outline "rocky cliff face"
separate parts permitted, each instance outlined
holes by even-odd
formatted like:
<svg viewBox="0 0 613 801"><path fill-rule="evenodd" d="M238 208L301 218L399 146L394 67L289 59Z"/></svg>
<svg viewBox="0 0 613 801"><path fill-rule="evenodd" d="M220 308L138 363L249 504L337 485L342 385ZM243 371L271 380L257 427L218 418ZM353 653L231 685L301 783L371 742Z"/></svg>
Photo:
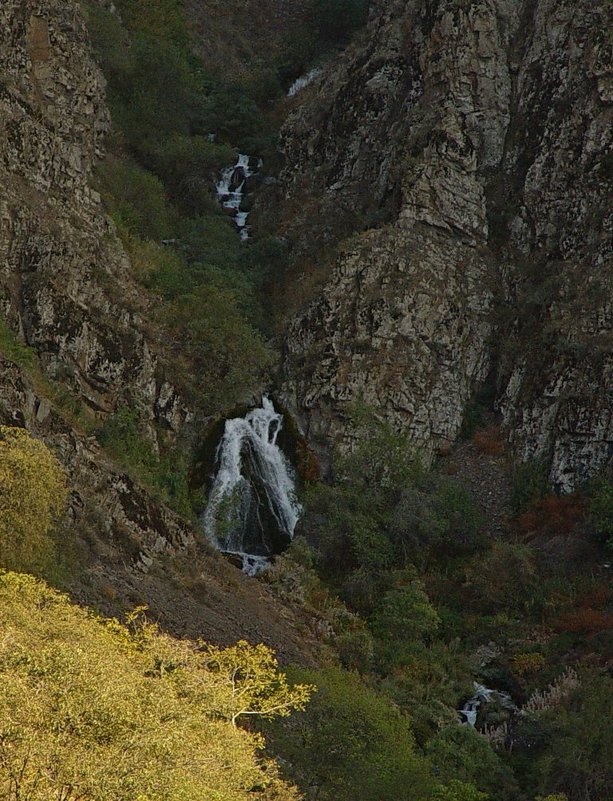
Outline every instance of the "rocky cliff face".
<svg viewBox="0 0 613 801"><path fill-rule="evenodd" d="M372 4L369 28L300 98L283 131L287 163L275 198L282 232L295 240L296 261L316 250L324 286L291 323L286 341L284 395L314 442L324 448L331 438L347 446L350 434L346 419L349 404L361 397L397 427L405 429L427 456L447 447L457 435L467 401L493 367L506 431L520 458L545 457L551 461L551 481L565 491L607 464L613 447L611 333L612 288L610 195L611 123L611 43L605 40L611 12L607 2L562 2L551 0L413 0ZM339 256L330 263L323 255L340 242Z"/></svg>
<svg viewBox="0 0 613 801"><path fill-rule="evenodd" d="M138 402L150 420L176 431L188 415L176 393L163 378L155 343L145 330L142 293L131 278L129 263L96 194L90 187L91 170L110 122L104 103L104 82L88 51L86 27L76 3L46 2L6 2L0 11L3 36L0 147L0 178L4 187L0 216L0 305L12 328L39 354L44 370L51 378L58 376L92 412L109 413L120 400Z"/></svg>
<svg viewBox="0 0 613 801"><path fill-rule="evenodd" d="M5 359L1 362L0 396L4 421L24 424L47 437L78 481L72 512L78 517L85 496L101 498L108 531L124 526L142 543L145 562L150 561L149 551L187 542L186 528L166 510L158 510L104 460L93 440L87 440L73 424L75 416L92 422L113 411L122 402L138 408L149 421L153 445L157 428L177 432L190 414L164 376L154 338L146 335L142 295L131 278L129 262L90 182L92 167L110 123L104 102L104 82L90 55L84 21L77 4L48 0L28 2L3 2L0 14L2 36L0 100L0 182L4 188L0 202L0 311L19 340L31 347L36 354L36 380Z"/></svg>
<svg viewBox="0 0 613 801"><path fill-rule="evenodd" d="M0 424L25 426L45 441L62 462L70 478L70 504L61 532L66 541L72 595L111 616L144 603L158 622L180 636L201 637L226 645L243 638L263 641L277 649L282 658L308 662L316 644L288 609L281 606L264 586L249 580L200 541L200 534L111 461L89 432L122 404L139 411L154 449L161 440L179 442L195 430L198 419L171 380L161 334L149 324L149 297L133 277L129 260L91 185L92 167L101 153L110 122L105 103L105 84L91 53L85 21L78 3L66 0L6 0L0 4L0 334Z"/></svg>

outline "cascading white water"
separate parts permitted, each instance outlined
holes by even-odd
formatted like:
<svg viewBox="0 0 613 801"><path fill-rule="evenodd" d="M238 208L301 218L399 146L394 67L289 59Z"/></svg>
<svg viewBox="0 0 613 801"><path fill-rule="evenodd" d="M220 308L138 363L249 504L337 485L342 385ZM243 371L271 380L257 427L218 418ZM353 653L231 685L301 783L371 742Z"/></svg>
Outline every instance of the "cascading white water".
<svg viewBox="0 0 613 801"><path fill-rule="evenodd" d="M322 69L318 67L312 69L306 74L298 78L290 87L287 93L287 97L292 97L299 93L303 89L314 81L322 73Z"/></svg>
<svg viewBox="0 0 613 801"><path fill-rule="evenodd" d="M240 210L245 196L247 179L257 173L262 168L262 160L243 154L239 154L237 163L222 170L220 179L216 186L217 198L224 208L232 212L233 219L239 231L242 240L249 240L250 233L247 221L249 212Z"/></svg>
<svg viewBox="0 0 613 801"><path fill-rule="evenodd" d="M509 694L501 691L493 690L475 681L474 684L475 693L464 705L459 713L465 717L464 724L475 727L479 707L492 701L498 701L501 706L511 711L517 711L517 708Z"/></svg>
<svg viewBox="0 0 613 801"><path fill-rule="evenodd" d="M275 552L275 542L291 541L301 509L295 494L295 485L291 467L277 443L284 417L275 410L271 400L263 396L262 406L247 413L245 417L226 420L223 436L217 450L218 469L212 485L207 506L203 516L203 525L206 535L218 549L241 557L244 571L253 576L262 570L268 562L268 557ZM276 532L270 533L270 527L277 528Z"/></svg>

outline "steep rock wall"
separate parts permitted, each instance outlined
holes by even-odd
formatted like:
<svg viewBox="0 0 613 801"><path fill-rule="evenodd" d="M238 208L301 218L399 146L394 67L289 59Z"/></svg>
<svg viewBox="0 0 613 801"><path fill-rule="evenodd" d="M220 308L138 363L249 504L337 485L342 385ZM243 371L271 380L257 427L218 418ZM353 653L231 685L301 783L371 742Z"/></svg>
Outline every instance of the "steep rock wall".
<svg viewBox="0 0 613 801"><path fill-rule="evenodd" d="M87 437L77 419L100 421L122 403L138 410L148 422L152 445L157 445L156 431L165 430L174 437L192 414L165 376L158 343L145 324L146 299L131 277L130 264L90 182L92 168L110 124L104 100L104 81L89 52L86 25L77 4L60 0L6 0L0 8L0 186L0 316L34 355L34 369L0 358L0 418L3 423L25 425L49 442L72 476L71 513L75 529L91 529L92 508L102 524L97 529L113 543L121 531L141 547L130 556L145 570L156 553L187 545L192 539L188 527L106 460L94 438Z"/></svg>
<svg viewBox="0 0 613 801"><path fill-rule="evenodd" d="M76 4L60 1L2 3L0 22L4 43L0 64L2 78L0 104L0 180L4 189L0 204L0 308L15 331L38 352L46 372L52 377L58 375L94 412L111 412L120 400L138 404L151 421L177 431L188 413L161 373L156 348L142 318L143 296L131 277L129 262L89 182L93 164L110 123L104 102L104 81L90 55L84 20Z"/></svg>
<svg viewBox="0 0 613 801"><path fill-rule="evenodd" d="M348 447L347 409L360 395L396 426L410 432L416 445L429 456L454 441L467 401L494 363L497 367L499 402L511 441L522 458L549 457L553 484L566 491L611 459L610 305L611 295L610 224L606 218L607 177L605 169L611 146L610 47L604 40L608 16L607 3L500 0L373 3L369 28L300 98L283 131L287 163L275 198L280 230L296 241L294 258L321 260L324 284L310 304L292 320L286 340L283 393L313 441L323 448L330 438ZM345 238L339 257L327 267L323 253Z"/></svg>

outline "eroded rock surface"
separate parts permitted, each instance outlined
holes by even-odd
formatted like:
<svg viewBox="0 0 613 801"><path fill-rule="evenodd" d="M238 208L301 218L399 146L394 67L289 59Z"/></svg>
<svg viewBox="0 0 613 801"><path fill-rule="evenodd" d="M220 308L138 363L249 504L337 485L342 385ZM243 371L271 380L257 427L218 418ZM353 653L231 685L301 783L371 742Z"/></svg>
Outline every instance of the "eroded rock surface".
<svg viewBox="0 0 613 801"><path fill-rule="evenodd" d="M95 191L90 186L91 173L110 123L104 100L104 81L89 52L87 30L78 4L61 0L8 0L0 6L0 238L0 318L7 323L17 340L32 349L32 370L6 358L0 359L0 421L9 424L25 425L48 442L72 476L71 516L74 529L84 531L92 527L91 514L97 517L95 528L111 542L126 538L134 546L126 558L146 570L157 553L187 546L193 536L188 527L107 460L93 437L87 437L78 421L100 422L124 403L148 420L152 447L156 447L159 430L175 437L192 414L165 376L158 343L143 321L146 299L132 278L130 264Z"/></svg>
<svg viewBox="0 0 613 801"><path fill-rule="evenodd" d="M283 395L313 441L323 449L333 440L349 448L348 407L361 397L397 427L409 431L416 445L430 456L454 441L467 401L493 367L496 371L498 402L510 440L521 458L549 458L552 484L565 491L610 463L613 446L611 351L611 301L613 294L610 209L611 79L610 5L603 1L513 0L374 2L369 27L298 99L283 132L287 163L270 205L279 215L279 231L295 241L294 258L304 263L309 253L327 274L315 297L291 322L286 341ZM324 255L341 241L340 255L330 263Z"/></svg>

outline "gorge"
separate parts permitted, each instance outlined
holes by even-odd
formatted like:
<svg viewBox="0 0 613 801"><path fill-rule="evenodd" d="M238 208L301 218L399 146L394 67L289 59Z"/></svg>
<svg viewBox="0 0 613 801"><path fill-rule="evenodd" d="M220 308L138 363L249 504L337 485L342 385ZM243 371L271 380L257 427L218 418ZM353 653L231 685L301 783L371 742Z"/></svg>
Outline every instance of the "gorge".
<svg viewBox="0 0 613 801"><path fill-rule="evenodd" d="M0 798L112 801L609 801L611 785L613 469L613 237L611 155L613 147L611 4L605 0L4 0L0 5L0 594Z"/></svg>

